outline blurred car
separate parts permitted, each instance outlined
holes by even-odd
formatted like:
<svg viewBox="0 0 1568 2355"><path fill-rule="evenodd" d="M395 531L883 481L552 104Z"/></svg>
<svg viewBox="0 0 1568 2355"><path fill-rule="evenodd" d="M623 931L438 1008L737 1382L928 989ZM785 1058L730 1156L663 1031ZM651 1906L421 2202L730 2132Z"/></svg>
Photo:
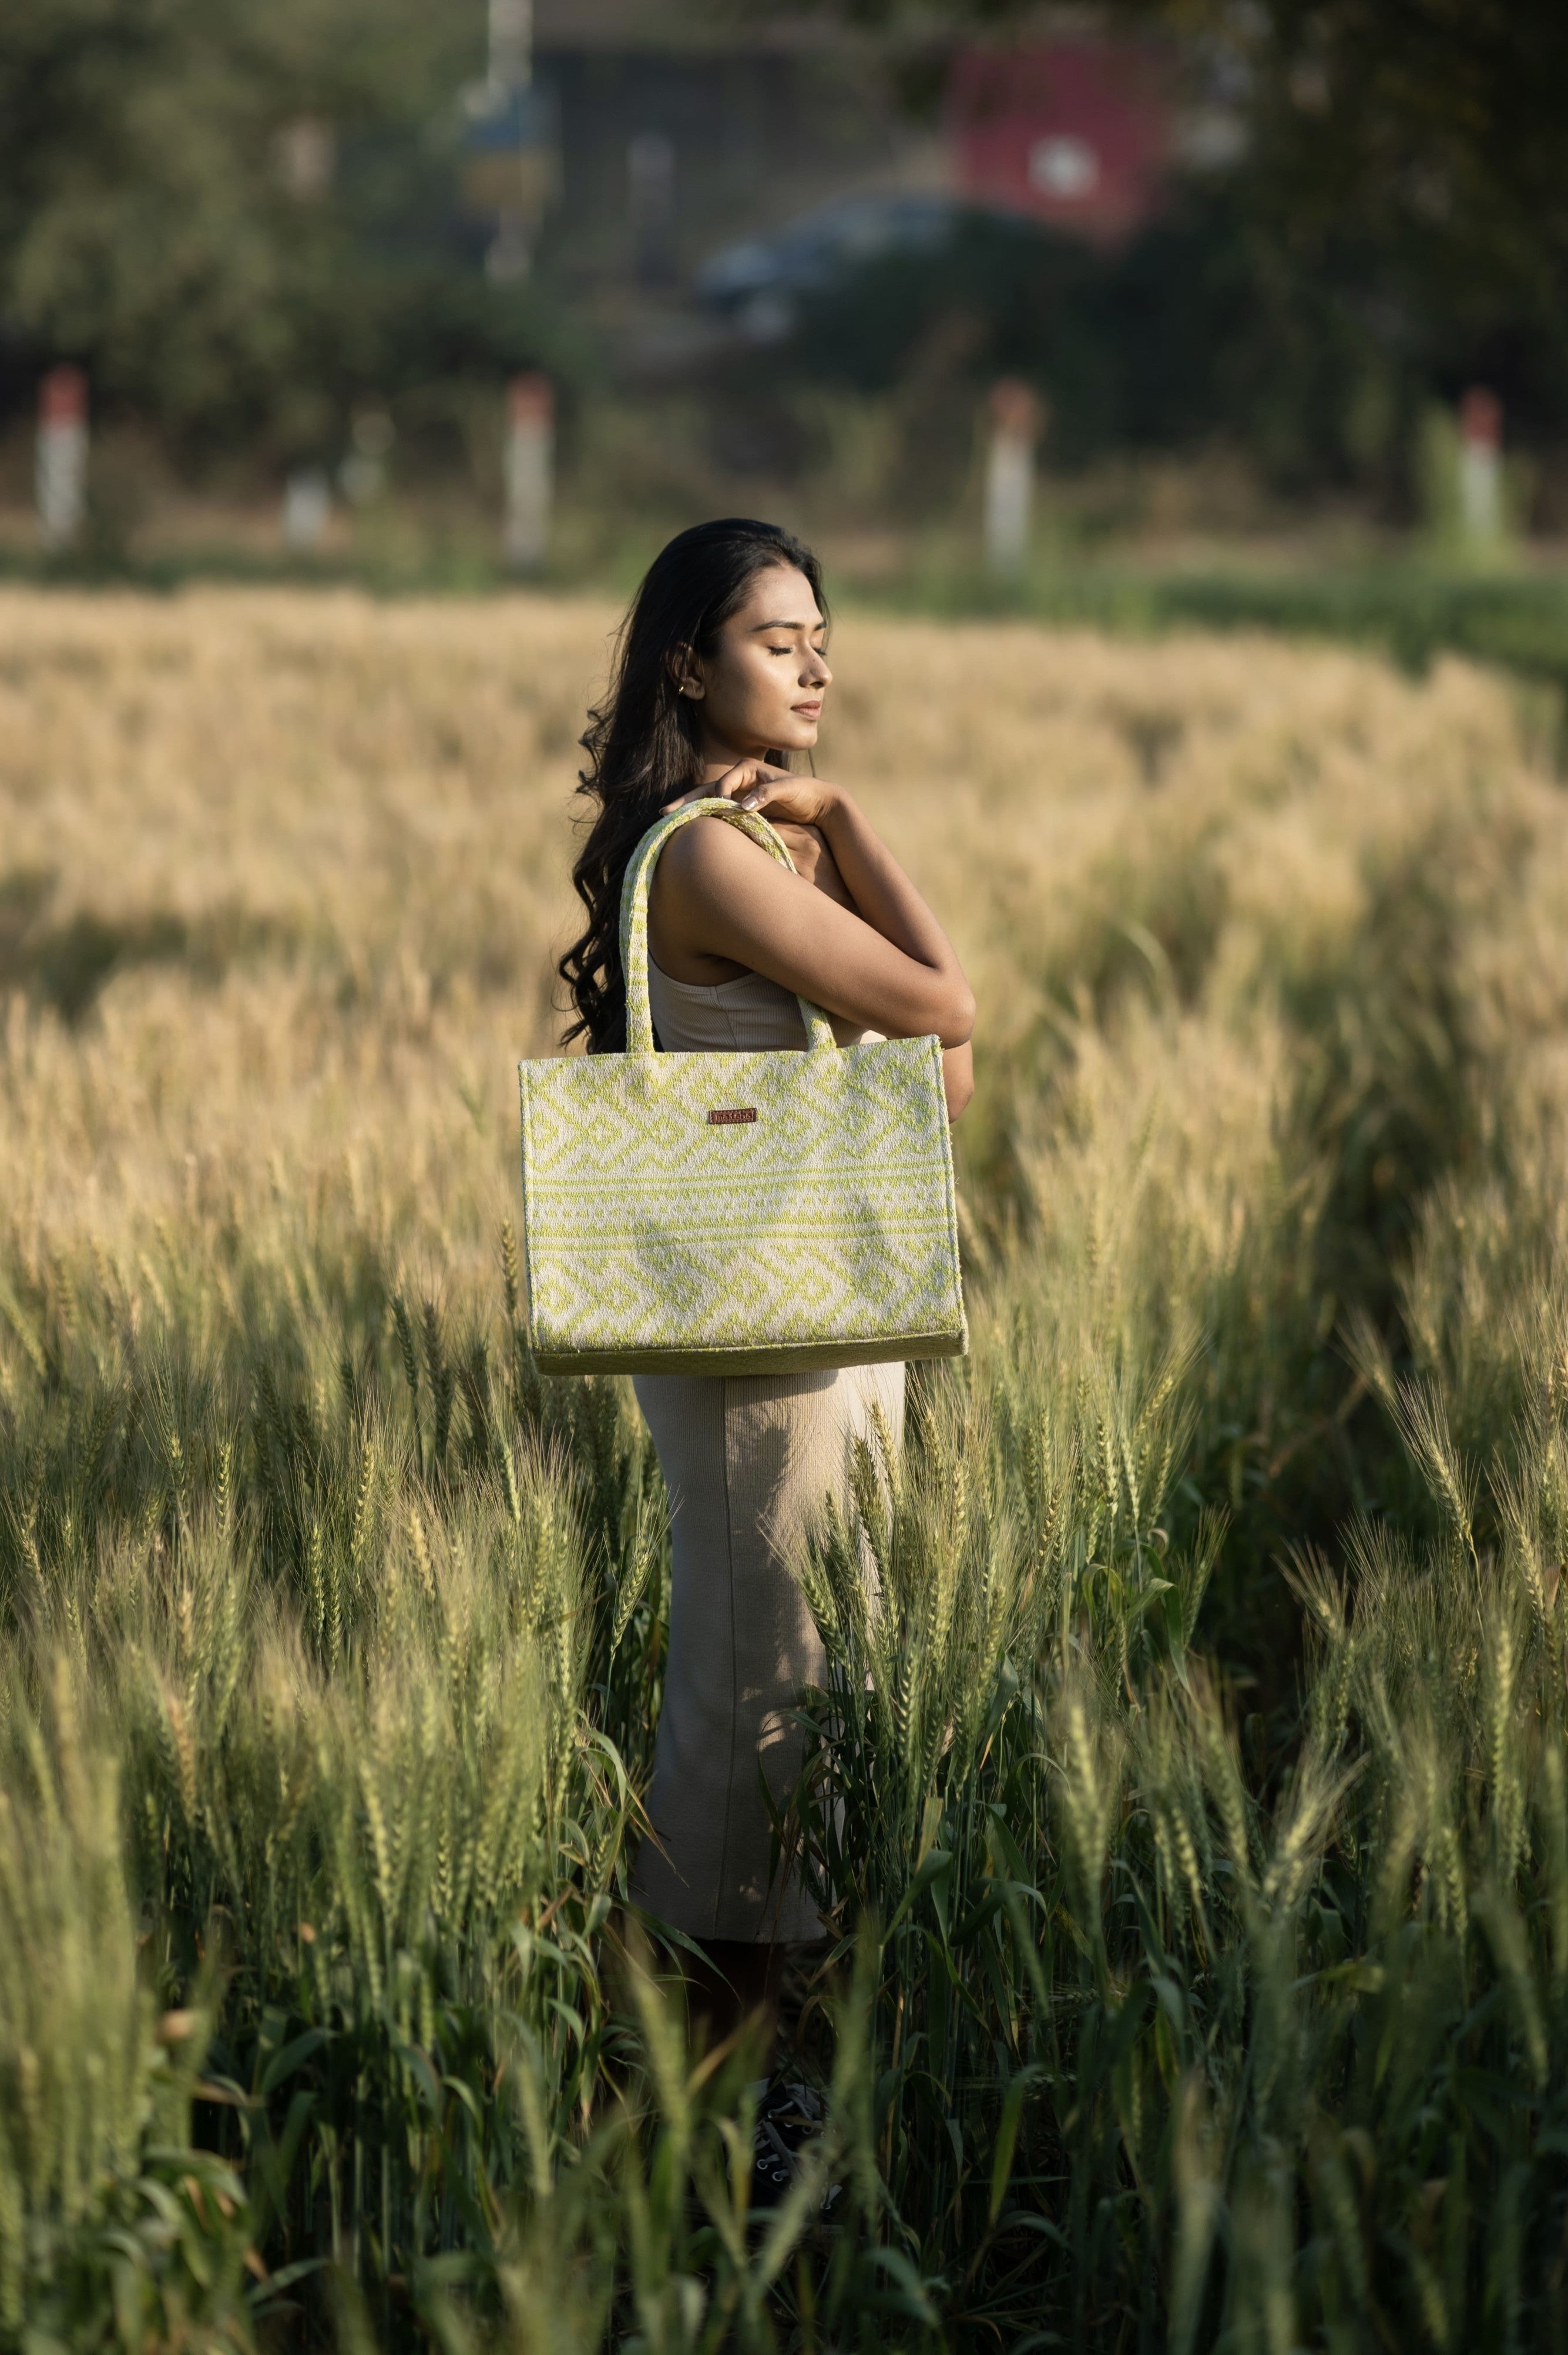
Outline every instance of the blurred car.
<svg viewBox="0 0 1568 2355"><path fill-rule="evenodd" d="M752 341L782 341L796 325L803 298L828 290L864 264L894 254L939 253L951 240L970 207L940 192L893 192L842 197L823 203L770 236L731 244L711 256L696 273L695 289L701 302L730 318Z"/></svg>

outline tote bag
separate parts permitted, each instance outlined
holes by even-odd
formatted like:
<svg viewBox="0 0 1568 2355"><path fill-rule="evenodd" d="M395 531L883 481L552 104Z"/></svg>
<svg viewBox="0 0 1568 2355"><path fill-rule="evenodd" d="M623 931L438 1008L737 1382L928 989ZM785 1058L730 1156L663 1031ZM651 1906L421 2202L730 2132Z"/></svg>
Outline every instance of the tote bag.
<svg viewBox="0 0 1568 2355"><path fill-rule="evenodd" d="M763 818L714 797L675 811L647 832L628 867L622 897L621 948L628 1006L625 1052L523 1061L520 1066L525 1263L530 1342L540 1370L759 1374L962 1354L968 1345L959 1269L954 1175L939 1039L933 1036L839 1048L825 1013L801 998L805 1050L663 1052L656 1050L647 979L648 894L656 858L675 830L704 815L733 823L793 869L786 846Z"/></svg>

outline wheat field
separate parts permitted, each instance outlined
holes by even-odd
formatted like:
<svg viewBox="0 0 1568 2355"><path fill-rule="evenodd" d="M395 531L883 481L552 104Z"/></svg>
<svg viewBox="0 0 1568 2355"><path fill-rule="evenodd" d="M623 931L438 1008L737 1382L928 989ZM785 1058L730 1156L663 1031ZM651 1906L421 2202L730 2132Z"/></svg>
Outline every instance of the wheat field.
<svg viewBox="0 0 1568 2355"><path fill-rule="evenodd" d="M828 1643L829 1685L805 1699L807 1769L786 1819L837 1935L795 1974L788 2032L830 2115L795 2199L760 2232L742 2212L752 2052L687 2053L664 1951L621 1912L662 1676L667 1551L663 1494L628 1389L538 1378L517 1309L515 1061L558 1036L549 969L567 937L575 740L606 671L612 609L523 596L471 604L199 590L171 599L0 594L0 2348L882 2349L1551 2349L1568 2325L1568 804L1539 719L1505 681L1454 663L1414 681L1366 656L1261 638L1149 640L845 617L821 765L858 791L947 922L976 986L978 1097L959 1135L972 1358L917 1380L904 1462L859 1467L854 1526L829 1519L802 1574ZM872 1621L859 1599L867 1546L885 1600Z"/></svg>

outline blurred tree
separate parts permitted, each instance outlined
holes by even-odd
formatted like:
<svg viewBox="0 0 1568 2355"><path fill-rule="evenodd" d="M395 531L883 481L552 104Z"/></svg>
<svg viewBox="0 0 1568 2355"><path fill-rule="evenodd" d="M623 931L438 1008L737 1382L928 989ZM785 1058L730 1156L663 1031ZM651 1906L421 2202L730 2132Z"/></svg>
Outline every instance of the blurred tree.
<svg viewBox="0 0 1568 2355"><path fill-rule="evenodd" d="M528 296L494 294L455 244L452 157L460 132L457 92L484 59L484 0L437 10L405 0L7 0L0 12L0 326L13 346L88 360L98 398L135 409L187 446L261 433L283 456L319 442L346 400L446 369L514 365L538 354Z"/></svg>
<svg viewBox="0 0 1568 2355"><path fill-rule="evenodd" d="M1121 0L1127 15L1192 27L1206 67L1229 83L1249 123L1250 143L1240 183L1254 222L1274 249L1275 276L1299 285L1316 277L1352 288L1360 314L1392 360L1413 361L1445 392L1477 373L1497 380L1516 417L1536 431L1560 433L1568 389L1568 187L1561 165L1562 125L1568 104L1568 12L1554 0L1252 0L1245 8L1211 0Z"/></svg>
<svg viewBox="0 0 1568 2355"><path fill-rule="evenodd" d="M1356 212L1444 240L1454 261L1501 260L1528 273L1568 261L1568 189L1559 165L1561 125L1568 98L1568 13L1557 0L1104 0L1094 13L1104 21L1168 28L1187 39L1252 122L1254 165L1289 190L1293 215L1303 231ZM816 0L825 10L861 23L1008 33L1040 24L1039 0Z"/></svg>
<svg viewBox="0 0 1568 2355"><path fill-rule="evenodd" d="M1568 262L1568 193L1560 166L1561 122L1568 94L1568 14L1553 0L1118 0L1121 14L1194 31L1252 118L1253 169L1277 187L1303 237L1344 220L1348 214L1441 248L1449 269L1505 268L1531 278Z"/></svg>
<svg viewBox="0 0 1568 2355"><path fill-rule="evenodd" d="M1098 19L1173 36L1197 107L1224 109L1244 131L1245 149L1221 182L1187 194L1167 229L1095 273L1060 258L1053 269L1079 290L1054 300L1048 353L1035 354L1069 412L1090 413L1061 371L1086 393L1088 362L1117 370L1103 336L1144 304L1157 332L1158 367L1176 367L1169 400L1158 387L1109 389L1166 437L1154 411L1199 405L1217 426L1237 428L1276 474L1392 475L1405 467L1413 409L1479 378L1502 393L1510 431L1560 443L1568 410L1568 177L1561 168L1562 123L1568 113L1568 10L1557 0L1106 0ZM863 23L906 26L936 53L955 34L1029 37L1044 20L1029 0L818 0L821 5ZM1206 361L1171 311L1178 294L1213 337ZM1179 274L1168 293L1156 282L1162 266Z"/></svg>

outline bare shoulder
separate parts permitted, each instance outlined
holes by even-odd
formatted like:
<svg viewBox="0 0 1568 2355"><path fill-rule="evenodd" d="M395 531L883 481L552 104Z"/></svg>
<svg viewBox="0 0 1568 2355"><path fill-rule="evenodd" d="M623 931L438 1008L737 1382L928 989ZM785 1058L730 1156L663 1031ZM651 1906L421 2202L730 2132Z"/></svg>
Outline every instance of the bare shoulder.
<svg viewBox="0 0 1568 2355"><path fill-rule="evenodd" d="M656 879L664 879L678 896L700 894L716 888L733 889L739 879L763 879L769 872L784 873L763 847L736 826L718 817L704 816L684 826L671 837L660 856Z"/></svg>

